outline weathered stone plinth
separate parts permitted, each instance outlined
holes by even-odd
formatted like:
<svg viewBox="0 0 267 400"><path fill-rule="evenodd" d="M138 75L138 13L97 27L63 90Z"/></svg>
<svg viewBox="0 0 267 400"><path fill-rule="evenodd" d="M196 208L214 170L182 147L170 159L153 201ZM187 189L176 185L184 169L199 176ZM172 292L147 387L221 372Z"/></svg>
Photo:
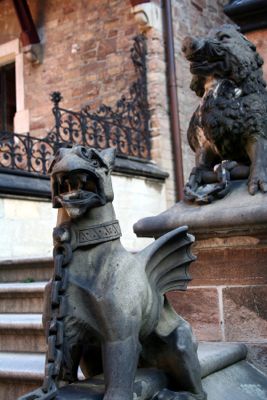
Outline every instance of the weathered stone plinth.
<svg viewBox="0 0 267 400"><path fill-rule="evenodd" d="M195 235L196 239L194 250L198 260L190 266L190 271L193 279L187 292L181 293L171 293L169 296L177 311L191 323L199 340L243 341L249 344L249 355L257 365L267 370L267 194L258 193L254 196L248 195L246 182L235 182L233 191L225 198L209 205L201 206L189 205L182 202L156 217L147 218L139 221L134 228L136 233L140 236L158 236L167 231L181 225L189 225L189 231Z"/></svg>
<svg viewBox="0 0 267 400"><path fill-rule="evenodd" d="M104 396L105 390L105 384L103 375L83 382L67 386L61 389L55 400L102 400ZM134 398L137 400L144 400L152 398L155 393L166 387L167 383L167 379L165 375L162 371L154 369L147 370L143 369L138 371L136 375L134 386Z"/></svg>
<svg viewBox="0 0 267 400"><path fill-rule="evenodd" d="M202 343L199 347L198 354L201 366L201 374L204 386L210 400L216 400L217 388L221 393L221 383L216 374L225 371L222 375L222 379L227 379L227 372L225 373L229 368L234 371L229 382L228 395L227 399L232 400L262 400L255 392L254 397L247 397L245 391L236 380L236 376L240 373L240 367L244 368L248 386L254 378L254 380L263 394L267 394L267 387L266 376L261 375L258 371L254 370L253 376L251 375L250 366L243 360L246 356L246 349L244 345L237 344L207 343ZM104 395L105 387L103 374L94 378L67 386L59 390L55 400L102 400ZM164 372L157 369L139 369L137 372L134 385L134 400L151 400L155 393L166 387L168 379ZM226 399L220 396L220 400ZM237 393L239 397L235 397Z"/></svg>

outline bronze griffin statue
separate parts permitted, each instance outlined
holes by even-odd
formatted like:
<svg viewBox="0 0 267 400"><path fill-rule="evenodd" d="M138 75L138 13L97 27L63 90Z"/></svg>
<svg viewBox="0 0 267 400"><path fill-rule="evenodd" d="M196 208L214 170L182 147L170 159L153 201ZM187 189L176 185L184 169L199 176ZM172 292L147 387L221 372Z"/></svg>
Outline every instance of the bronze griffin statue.
<svg viewBox="0 0 267 400"><path fill-rule="evenodd" d="M191 147L196 154L196 164L185 187L185 199L201 203L208 203L227 194L230 188L230 179L237 179L248 178L248 192L253 195L258 191L267 192L267 93L262 68L263 60L257 52L256 47L241 34L236 26L230 25L225 25L213 30L207 38L198 38L188 37L184 39L182 50L186 58L190 63L190 70L193 75L190 88L201 98L201 102L191 119L188 131L188 140Z"/></svg>
<svg viewBox="0 0 267 400"><path fill-rule="evenodd" d="M44 315L48 347L46 357L45 376L42 388L20 397L24 400L44 399L56 399L59 392L71 386L59 388L73 382L77 382L77 372L79 365L86 378L104 373L105 387L104 400L133 400L133 389L137 367L163 371L166 376L166 385L149 397L142 395L134 398L161 400L203 400L207 397L202 388L200 367L197 355L197 346L188 323L177 315L164 294L172 289L185 290L189 277L187 268L195 258L189 251L194 238L187 233L187 227L178 228L162 236L137 254L128 253L120 243L121 230L112 206L113 194L110 174L116 157L113 149L99 151L77 145L72 148L61 148L54 157L50 169L51 174L53 206L60 209L57 226L54 231L54 276L46 290L47 305Z"/></svg>

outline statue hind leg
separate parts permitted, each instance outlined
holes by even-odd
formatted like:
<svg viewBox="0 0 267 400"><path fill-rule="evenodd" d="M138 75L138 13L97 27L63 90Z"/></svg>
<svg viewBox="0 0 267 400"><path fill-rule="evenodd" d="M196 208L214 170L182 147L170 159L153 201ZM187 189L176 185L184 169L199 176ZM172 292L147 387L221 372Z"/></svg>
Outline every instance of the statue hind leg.
<svg viewBox="0 0 267 400"><path fill-rule="evenodd" d="M201 370L197 354L197 345L190 326L184 319L177 315L165 298L165 305L158 325L155 331L143 344L143 350L142 355L145 360L145 366L149 365L164 370L167 374L169 378L169 389L165 389L159 392L152 400L204 400L207 398L202 386L201 379Z"/></svg>
<svg viewBox="0 0 267 400"><path fill-rule="evenodd" d="M162 390L155 398L155 400L203 400L207 398L202 386L201 379L201 370L197 354L197 344L193 337L191 328L189 324L181 318L181 322L179 326L172 331L169 335L165 337L161 336L160 339L165 343L164 356L164 369L170 377L171 387L176 391L176 382L178 382L177 388L183 391L175 393L169 390Z"/></svg>

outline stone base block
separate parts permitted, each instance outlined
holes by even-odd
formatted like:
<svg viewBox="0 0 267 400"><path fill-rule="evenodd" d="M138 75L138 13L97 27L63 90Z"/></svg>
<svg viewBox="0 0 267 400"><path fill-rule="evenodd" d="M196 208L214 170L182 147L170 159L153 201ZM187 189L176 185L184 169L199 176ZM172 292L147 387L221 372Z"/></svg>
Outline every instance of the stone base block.
<svg viewBox="0 0 267 400"><path fill-rule="evenodd" d="M191 325L198 340L205 341L219 341L223 339L221 325L219 299L217 288L211 287L213 288L190 288L185 292L173 292L168 294L168 298L179 315L186 319Z"/></svg>
<svg viewBox="0 0 267 400"><path fill-rule="evenodd" d="M216 340L251 343L251 360L255 361L257 353L261 355L257 362L257 366L267 370L267 358L266 354L267 336L267 194L257 193L254 197L248 194L246 182L233 182L233 189L226 197L211 204L202 206L192 205L181 202L158 216L146 218L137 222L134 227L136 233L140 236L159 236L178 226L188 225L190 233L195 235L196 241L193 248L193 252L197 257L197 261L191 264L190 269L192 280L186 293L176 292L169 295L171 301L178 313L190 322L198 339L211 341Z"/></svg>

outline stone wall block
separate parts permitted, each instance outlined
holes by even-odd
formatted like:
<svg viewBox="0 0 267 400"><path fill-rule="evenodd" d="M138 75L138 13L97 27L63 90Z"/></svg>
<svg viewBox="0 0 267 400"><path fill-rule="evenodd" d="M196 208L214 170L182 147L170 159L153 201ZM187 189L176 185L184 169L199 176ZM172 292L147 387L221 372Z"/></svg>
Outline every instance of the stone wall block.
<svg viewBox="0 0 267 400"><path fill-rule="evenodd" d="M264 373L267 374L267 343L254 343L250 344L247 344L248 351L248 355L247 357L249 362L251 362Z"/></svg>
<svg viewBox="0 0 267 400"><path fill-rule="evenodd" d="M227 287L223 289L224 318L225 332L226 341L246 341L250 342L257 341L266 341L267 327L267 285L260 285L256 286L245 286Z"/></svg>
<svg viewBox="0 0 267 400"><path fill-rule="evenodd" d="M243 285L267 284L267 266L266 262L267 258L267 248L260 247L260 249L255 246L251 247L230 248L226 247L199 249L196 246L193 253L197 255L197 261L190 266L190 272L193 279L191 284L196 286L203 285Z"/></svg>
<svg viewBox="0 0 267 400"><path fill-rule="evenodd" d="M172 292L168 294L168 297L175 309L177 313L185 319L192 325L193 331L198 340L217 341L222 340L222 337L219 308L219 303L218 292L216 288L208 287L210 288L190 288L185 292Z"/></svg>

